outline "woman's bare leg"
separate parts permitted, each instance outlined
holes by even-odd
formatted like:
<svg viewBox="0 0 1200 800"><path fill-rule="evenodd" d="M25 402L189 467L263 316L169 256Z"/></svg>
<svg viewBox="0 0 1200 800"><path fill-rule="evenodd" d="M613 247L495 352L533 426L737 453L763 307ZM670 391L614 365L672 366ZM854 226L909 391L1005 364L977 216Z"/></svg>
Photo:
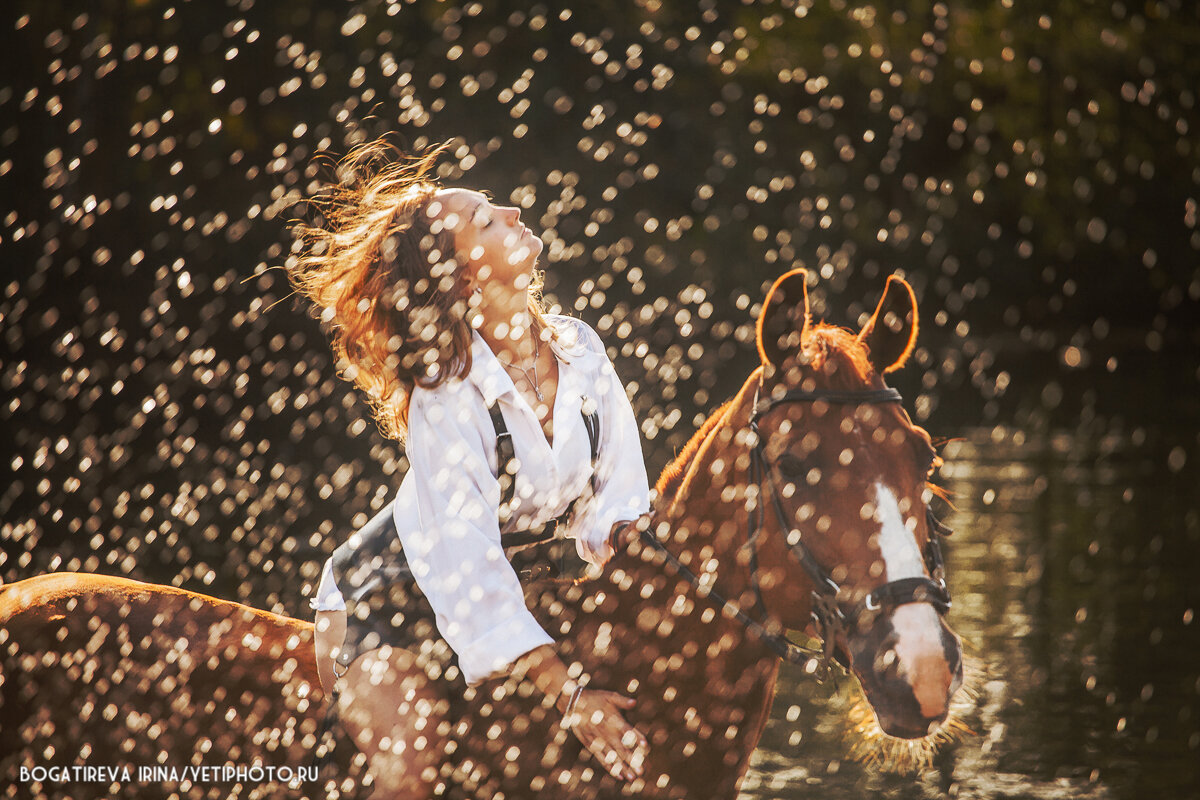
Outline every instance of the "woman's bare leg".
<svg viewBox="0 0 1200 800"><path fill-rule="evenodd" d="M430 679L420 667L414 654L399 648L385 647L366 653L354 661L341 679L340 711L344 727L367 758L370 772L383 798L432 798L447 757L445 746L450 736L447 701L443 686Z"/></svg>
<svg viewBox="0 0 1200 800"><path fill-rule="evenodd" d="M345 671L335 663L344 641L347 620L345 611L317 612L315 644L318 672L323 688L331 694L336 680L340 689L339 710L342 725L368 760L368 768L382 798L431 798L439 779L440 769L446 759L445 744L451 734L446 712L448 705L441 688L424 673L413 653L399 648L383 647L360 655Z"/></svg>

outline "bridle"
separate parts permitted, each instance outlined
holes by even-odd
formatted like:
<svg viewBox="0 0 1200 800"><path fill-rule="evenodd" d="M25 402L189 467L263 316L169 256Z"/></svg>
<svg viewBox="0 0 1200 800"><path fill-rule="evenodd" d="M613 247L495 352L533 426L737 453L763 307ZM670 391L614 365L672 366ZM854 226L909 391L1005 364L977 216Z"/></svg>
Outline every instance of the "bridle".
<svg viewBox="0 0 1200 800"><path fill-rule="evenodd" d="M847 611L837 599L842 588L804 546L802 533L791 525L772 476L758 422L773 409L783 404L820 402L841 405L883 404L903 401L900 393L893 388L848 391L826 390L791 390L760 405L761 382L755 395L749 426L754 436L750 468L750 482L759 488L759 502L749 514L746 548L758 620L704 582L665 547L650 530L642 530L642 540L664 555L667 561L703 595L714 601L758 637L777 655L790 663L801 664L823 678L835 662L847 667L849 659L837 644L839 635L854 629L865 612L874 614L909 603L928 602L943 616L951 607L951 597L945 581L945 569L939 538L951 532L927 507L929 534L923 557L930 576L897 579L877 587ZM765 526L764 496L769 497L771 508L788 545L788 551L804 569L812 584L812 615L823 647L814 650L792 642L782 632L783 626L772 619L764 604L758 560L758 540Z"/></svg>

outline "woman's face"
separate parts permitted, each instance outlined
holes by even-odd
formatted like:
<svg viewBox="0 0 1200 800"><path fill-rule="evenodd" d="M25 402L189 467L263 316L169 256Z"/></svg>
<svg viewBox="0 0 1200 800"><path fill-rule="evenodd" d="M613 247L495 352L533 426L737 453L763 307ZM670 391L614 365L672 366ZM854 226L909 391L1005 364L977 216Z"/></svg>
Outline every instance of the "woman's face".
<svg viewBox="0 0 1200 800"><path fill-rule="evenodd" d="M457 250L466 260L466 268L475 285L495 282L524 289L543 247L542 241L520 222L520 212L516 207L494 205L484 194L471 190L454 188L438 190L429 209L430 213L453 233Z"/></svg>

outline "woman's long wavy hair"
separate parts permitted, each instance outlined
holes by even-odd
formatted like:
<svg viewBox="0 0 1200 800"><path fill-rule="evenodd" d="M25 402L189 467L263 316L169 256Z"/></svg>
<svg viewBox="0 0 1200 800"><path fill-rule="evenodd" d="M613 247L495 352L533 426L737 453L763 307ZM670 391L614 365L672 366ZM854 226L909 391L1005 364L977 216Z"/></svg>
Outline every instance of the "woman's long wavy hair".
<svg viewBox="0 0 1200 800"><path fill-rule="evenodd" d="M321 217L319 224L294 223L298 251L286 267L296 288L312 301L323 322L331 326L332 346L344 378L353 381L367 395L382 433L401 441L406 437L411 393L415 385L431 388L451 378L465 376L471 367L472 328L468 318L469 278L454 245L454 235L429 214L429 206L441 185L431 175L437 159L449 144L434 147L417 156L406 156L381 140L357 147L339 164L340 181L309 200L310 207ZM535 275L535 285L530 292L530 310L538 332L541 328L540 275Z"/></svg>

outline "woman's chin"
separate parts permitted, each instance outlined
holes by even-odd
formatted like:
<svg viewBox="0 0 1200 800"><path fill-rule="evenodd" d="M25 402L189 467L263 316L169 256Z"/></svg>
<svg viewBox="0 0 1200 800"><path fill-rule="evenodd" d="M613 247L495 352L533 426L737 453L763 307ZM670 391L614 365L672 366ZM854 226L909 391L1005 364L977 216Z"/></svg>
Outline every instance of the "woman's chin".
<svg viewBox="0 0 1200 800"><path fill-rule="evenodd" d="M532 253L533 258L535 262L542 252L544 248L544 242L530 230L526 229L526 238L529 244L528 245Z"/></svg>

